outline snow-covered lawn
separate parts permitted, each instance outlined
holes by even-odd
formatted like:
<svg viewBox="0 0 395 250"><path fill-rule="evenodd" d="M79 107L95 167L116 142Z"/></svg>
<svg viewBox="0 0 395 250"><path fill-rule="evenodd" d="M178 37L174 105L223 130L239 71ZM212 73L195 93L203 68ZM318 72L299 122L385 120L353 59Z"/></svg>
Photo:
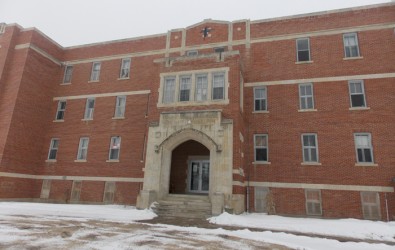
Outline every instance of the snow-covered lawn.
<svg viewBox="0 0 395 250"><path fill-rule="evenodd" d="M140 223L136 220L145 220L154 218L155 214L149 210L137 210L133 207L127 206L105 205L74 205L4 202L0 202L0 249L167 249L289 249L327 249L334 250L339 249L378 250L395 249L395 245L363 242L340 242L336 240L316 237L298 236L290 233L266 231L262 232L257 232L246 229L232 230L219 228L215 229L192 227L184 227L172 225ZM366 240L371 239L395 242L395 223L374 222L348 219L344 220L328 220L293 218L257 214L231 215L225 213L210 219L212 223L279 230L356 238Z"/></svg>
<svg viewBox="0 0 395 250"><path fill-rule="evenodd" d="M210 222L215 224L265 229L274 230L292 231L304 233L323 235L345 237L367 240L390 241L395 243L395 222L388 222L374 221L351 219L326 219L304 218L297 218L260 214L251 214L233 215L226 213L224 213L219 216L210 218Z"/></svg>

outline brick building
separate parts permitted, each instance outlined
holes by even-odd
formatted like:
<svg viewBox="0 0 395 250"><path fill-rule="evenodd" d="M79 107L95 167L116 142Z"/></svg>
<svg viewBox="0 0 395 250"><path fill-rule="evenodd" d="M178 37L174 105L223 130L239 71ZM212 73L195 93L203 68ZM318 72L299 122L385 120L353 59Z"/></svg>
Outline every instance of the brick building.
<svg viewBox="0 0 395 250"><path fill-rule="evenodd" d="M144 209L154 202L183 194L184 198L207 197L211 213L217 214L225 210L241 213L246 210L299 216L346 217L387 220L395 216L394 176L395 172L395 3L387 3L356 8L263 20L216 21L209 19L191 26L156 35L64 48L34 28L25 29L16 24L0 24L0 199L5 200L26 200L57 202L132 204Z"/></svg>

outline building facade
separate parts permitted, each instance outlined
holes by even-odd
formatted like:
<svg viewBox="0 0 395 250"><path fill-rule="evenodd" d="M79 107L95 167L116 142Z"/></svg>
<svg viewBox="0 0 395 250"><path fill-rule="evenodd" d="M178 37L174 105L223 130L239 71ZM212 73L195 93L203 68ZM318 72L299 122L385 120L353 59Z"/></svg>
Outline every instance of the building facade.
<svg viewBox="0 0 395 250"><path fill-rule="evenodd" d="M25 29L16 24L0 24L0 199L7 200L54 202L131 204L143 209L172 194L204 195L209 197L213 215L225 210L237 213L249 211L298 216L314 216L330 218L346 217L385 220L395 218L394 176L395 172L395 3L388 3L356 8L256 21L244 20L230 22L209 20L185 28L172 30L164 34L64 48L34 28Z"/></svg>

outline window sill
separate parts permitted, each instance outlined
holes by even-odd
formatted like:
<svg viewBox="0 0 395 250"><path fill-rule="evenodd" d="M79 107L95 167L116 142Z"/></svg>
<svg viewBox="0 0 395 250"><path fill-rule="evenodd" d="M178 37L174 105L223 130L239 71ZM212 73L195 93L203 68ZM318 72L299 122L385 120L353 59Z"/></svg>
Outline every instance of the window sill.
<svg viewBox="0 0 395 250"><path fill-rule="evenodd" d="M70 83L62 83L59 85L71 85L71 81Z"/></svg>
<svg viewBox="0 0 395 250"><path fill-rule="evenodd" d="M227 99L220 99L218 100L214 100L196 101L185 101L181 102L177 101L178 102L164 103L159 103L158 102L157 107L161 108L172 107L172 108L177 107L192 106L219 105L225 105L229 104L229 100Z"/></svg>
<svg viewBox="0 0 395 250"><path fill-rule="evenodd" d="M92 118L87 119L83 118L85 119L81 119L81 121L92 121L94 119Z"/></svg>
<svg viewBox="0 0 395 250"><path fill-rule="evenodd" d="M130 80L130 77L126 77L128 78L119 78L116 80Z"/></svg>
<svg viewBox="0 0 395 250"><path fill-rule="evenodd" d="M48 159L44 162L50 163L54 163L58 161L55 159Z"/></svg>
<svg viewBox="0 0 395 250"><path fill-rule="evenodd" d="M350 111L359 110L370 110L370 107L353 107L349 108Z"/></svg>
<svg viewBox="0 0 395 250"><path fill-rule="evenodd" d="M298 112L303 112L301 113L306 112L315 112L318 110L316 109L299 109Z"/></svg>
<svg viewBox="0 0 395 250"><path fill-rule="evenodd" d="M113 120L121 120L125 119L125 117L112 117Z"/></svg>
<svg viewBox="0 0 395 250"><path fill-rule="evenodd" d="M56 123L57 122L64 122L63 118L62 120L54 120L52 121Z"/></svg>
<svg viewBox="0 0 395 250"><path fill-rule="evenodd" d="M359 56L357 57L346 57L342 59L344 60L354 60L363 59L363 57Z"/></svg>
<svg viewBox="0 0 395 250"><path fill-rule="evenodd" d="M111 159L110 160L106 160L107 163L118 163L119 161L120 160Z"/></svg>
<svg viewBox="0 0 395 250"><path fill-rule="evenodd" d="M262 114L266 113L270 113L270 112L266 110L263 110L259 111L254 111L251 113L255 114L255 113L257 114L264 113Z"/></svg>
<svg viewBox="0 0 395 250"><path fill-rule="evenodd" d="M88 83L98 83L99 81L100 80L96 80L92 81L88 81Z"/></svg>
<svg viewBox="0 0 395 250"><path fill-rule="evenodd" d="M299 61L295 62L295 64L310 64L314 62L312 61Z"/></svg>
<svg viewBox="0 0 395 250"><path fill-rule="evenodd" d="M271 163L272 162L264 161L256 161L251 163L254 165L270 165Z"/></svg>
<svg viewBox="0 0 395 250"><path fill-rule="evenodd" d="M361 163L355 163L355 166L360 167L378 167L378 164L372 163L365 163L359 162Z"/></svg>
<svg viewBox="0 0 395 250"><path fill-rule="evenodd" d="M87 162L87 160L74 160L74 162Z"/></svg>
<svg viewBox="0 0 395 250"><path fill-rule="evenodd" d="M322 164L318 162L302 162L301 165L304 166L321 166Z"/></svg>

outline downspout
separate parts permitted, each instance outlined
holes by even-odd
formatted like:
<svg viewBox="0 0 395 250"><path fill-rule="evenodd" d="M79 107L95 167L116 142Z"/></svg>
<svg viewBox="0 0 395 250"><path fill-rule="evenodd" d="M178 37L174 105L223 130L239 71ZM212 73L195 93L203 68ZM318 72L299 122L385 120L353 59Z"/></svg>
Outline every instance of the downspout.
<svg viewBox="0 0 395 250"><path fill-rule="evenodd" d="M385 196L386 210L387 222L389 222L389 213L388 204L387 193L384 194Z"/></svg>

